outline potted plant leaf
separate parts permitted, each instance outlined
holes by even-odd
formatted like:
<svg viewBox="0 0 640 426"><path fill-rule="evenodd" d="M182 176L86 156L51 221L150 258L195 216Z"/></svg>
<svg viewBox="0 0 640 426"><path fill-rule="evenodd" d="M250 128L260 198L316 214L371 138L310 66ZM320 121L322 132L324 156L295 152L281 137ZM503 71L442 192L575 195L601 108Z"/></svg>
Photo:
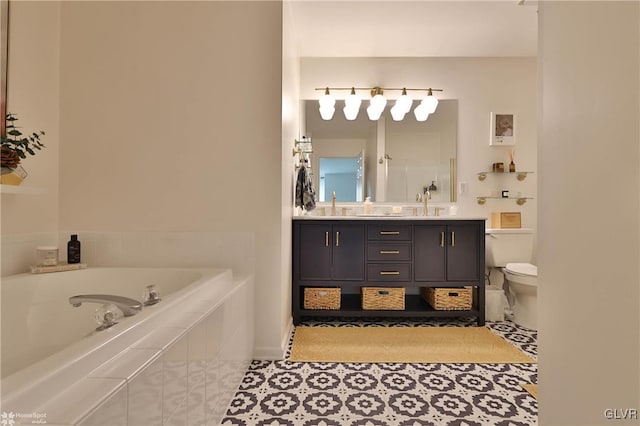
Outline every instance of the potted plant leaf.
<svg viewBox="0 0 640 426"><path fill-rule="evenodd" d="M6 120L6 133L0 136L1 147L0 156L0 184L18 185L23 181L27 174L20 164L21 160L27 158L27 155L36 155L36 150L40 150L46 146L41 141L41 137L45 135L44 131L33 132L30 134L25 134L16 124L18 119L14 114L8 113L5 118Z"/></svg>

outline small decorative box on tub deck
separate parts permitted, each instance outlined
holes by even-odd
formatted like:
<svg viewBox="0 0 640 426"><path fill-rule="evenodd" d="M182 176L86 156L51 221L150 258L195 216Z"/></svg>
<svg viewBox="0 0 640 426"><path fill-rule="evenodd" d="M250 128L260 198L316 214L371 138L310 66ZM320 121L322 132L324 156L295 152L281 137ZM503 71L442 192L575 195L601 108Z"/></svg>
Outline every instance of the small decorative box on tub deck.
<svg viewBox="0 0 640 426"><path fill-rule="evenodd" d="M405 289L401 287L361 287L362 307L363 310L405 310Z"/></svg>
<svg viewBox="0 0 640 426"><path fill-rule="evenodd" d="M436 310L470 310L472 307L472 287L450 288L429 288L421 287L420 291L423 298Z"/></svg>
<svg viewBox="0 0 640 426"><path fill-rule="evenodd" d="M339 287L335 288L314 288L308 287L304 289L304 309L315 310L339 310L341 305L341 290Z"/></svg>

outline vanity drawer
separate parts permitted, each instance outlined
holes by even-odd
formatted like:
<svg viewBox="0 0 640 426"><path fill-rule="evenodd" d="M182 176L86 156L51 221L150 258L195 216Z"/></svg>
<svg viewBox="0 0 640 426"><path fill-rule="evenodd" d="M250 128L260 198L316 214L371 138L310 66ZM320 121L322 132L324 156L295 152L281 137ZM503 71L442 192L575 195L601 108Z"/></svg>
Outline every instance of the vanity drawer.
<svg viewBox="0 0 640 426"><path fill-rule="evenodd" d="M411 263L407 263L403 264L367 264L367 277L368 281L411 281Z"/></svg>
<svg viewBox="0 0 640 426"><path fill-rule="evenodd" d="M411 243L369 243L367 246L367 259L370 261L411 261Z"/></svg>
<svg viewBox="0 0 640 426"><path fill-rule="evenodd" d="M380 224L382 225L368 225L368 240L387 241L411 241L411 225L402 225L392 224L386 225Z"/></svg>

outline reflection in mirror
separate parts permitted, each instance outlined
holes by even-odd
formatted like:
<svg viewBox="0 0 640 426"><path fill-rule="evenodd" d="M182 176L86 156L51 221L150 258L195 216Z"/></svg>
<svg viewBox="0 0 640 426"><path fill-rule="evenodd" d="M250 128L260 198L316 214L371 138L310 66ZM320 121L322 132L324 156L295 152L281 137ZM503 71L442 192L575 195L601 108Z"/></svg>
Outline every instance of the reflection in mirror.
<svg viewBox="0 0 640 426"><path fill-rule="evenodd" d="M334 190L336 194L336 201L351 202L363 200L363 176L361 164L362 161L360 156L356 157L326 158L319 158L319 202L331 201Z"/></svg>
<svg viewBox="0 0 640 426"><path fill-rule="evenodd" d="M318 189L324 186L320 179L322 173L320 159L353 158L361 156L362 177L361 190L354 201L362 201L369 195L375 202L416 202L417 196L429 188L433 202L455 202L455 172L457 133L457 100L441 100L435 113L431 114L426 122L418 122L412 114L407 114L403 121L392 121L388 108L378 122L369 120L366 113L367 101L363 104L356 120L348 122L342 113L343 101L336 101L336 112L332 120L321 120L317 100L308 100L304 102L305 135L313 139L312 169L321 173L314 173L314 184ZM336 190L337 201L352 201L340 193L345 191ZM320 191L319 201L331 201L330 189L326 198Z"/></svg>

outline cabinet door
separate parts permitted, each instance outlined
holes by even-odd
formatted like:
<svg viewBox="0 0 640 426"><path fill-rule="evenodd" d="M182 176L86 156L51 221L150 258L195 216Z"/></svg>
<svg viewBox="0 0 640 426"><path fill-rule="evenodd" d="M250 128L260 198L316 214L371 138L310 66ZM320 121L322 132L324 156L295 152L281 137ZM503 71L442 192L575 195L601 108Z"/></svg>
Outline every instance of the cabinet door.
<svg viewBox="0 0 640 426"><path fill-rule="evenodd" d="M480 279L479 274L479 236L478 227L474 225L455 224L447 227L448 232L447 245L447 281L477 281Z"/></svg>
<svg viewBox="0 0 640 426"><path fill-rule="evenodd" d="M299 246L300 266L300 280L331 280L332 245L332 230L331 225L321 224L304 224L300 226L300 242Z"/></svg>
<svg viewBox="0 0 640 426"><path fill-rule="evenodd" d="M335 280L346 280L357 281L364 280L365 276L365 226L359 225L333 225L333 256L332 260L333 270L333 274L332 278Z"/></svg>
<svg viewBox="0 0 640 426"><path fill-rule="evenodd" d="M446 226L432 225L427 226L417 225L414 229L414 276L416 281L446 281Z"/></svg>

